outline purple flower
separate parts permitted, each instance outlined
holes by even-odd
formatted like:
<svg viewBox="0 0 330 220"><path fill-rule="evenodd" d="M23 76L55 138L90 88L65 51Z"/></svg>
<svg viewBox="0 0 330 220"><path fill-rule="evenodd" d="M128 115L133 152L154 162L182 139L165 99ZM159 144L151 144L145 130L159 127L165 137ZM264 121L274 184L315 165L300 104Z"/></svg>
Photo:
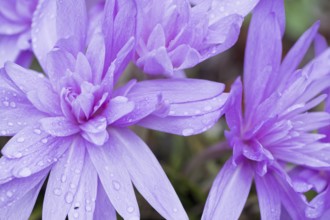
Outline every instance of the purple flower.
<svg viewBox="0 0 330 220"><path fill-rule="evenodd" d="M144 198L166 219L184 219L188 218L174 190L157 160L143 141L127 127L131 125L137 125L181 135L192 135L203 131L213 125L222 114L223 105L227 98L222 84L199 80L187 79L157 80L142 82L131 81L122 87L114 88L115 84L131 58L135 44L135 23L137 14L134 1L106 1L101 33L96 31L91 39L87 39L87 14L85 0L44 1L36 11L36 16L45 13L44 19L39 19L32 31L34 51L47 76L21 67L8 61L0 71L1 111L0 134L12 137L2 150L3 155L0 160L0 212L7 219L28 219L39 191L49 173L47 187L43 207L43 219L65 219L67 215L72 219L116 219L116 211L125 219L139 219L139 210L133 187L133 184ZM75 16L64 16L68 14Z"/></svg>
<svg viewBox="0 0 330 220"><path fill-rule="evenodd" d="M141 9L142 18L139 25L141 33L137 46L136 53L136 64L145 72L149 74L162 74L168 76L173 76L174 72L182 70L193 66L208 58L217 54L229 48L236 42L244 16L249 13L259 0L238 1L218 0L214 1L210 0L202 1L190 1L194 4L193 8L188 0L173 1L169 0L160 1L156 0L150 1L138 1Z"/></svg>
<svg viewBox="0 0 330 220"><path fill-rule="evenodd" d="M330 85L330 49L318 56L301 69L296 69L316 35L319 23L314 24L310 29L305 32L281 62L282 51L281 38L284 28L284 11L283 1L261 1L255 9L250 26L245 56L244 89L244 105L242 106L243 87L239 79L233 84L226 114L226 119L230 130L226 134L227 142L233 149L233 155L224 165L214 182L208 197L202 219L238 219L249 193L253 178L256 186L262 220L263 219L306 219L305 214L307 203L302 194L296 191L286 169L288 165L302 165L315 168L322 167L329 167L329 157L323 156L330 153L330 144L320 142L324 135L311 132L330 124L330 115L326 112L306 112L324 100L326 95L317 95Z"/></svg>
<svg viewBox="0 0 330 220"><path fill-rule="evenodd" d="M25 1L13 0L2 0L0 4L0 67L2 67L6 61L14 61L22 65L27 66L29 65L32 59L31 46L31 33L30 33L32 21L33 14L36 8L38 1L36 0Z"/></svg>

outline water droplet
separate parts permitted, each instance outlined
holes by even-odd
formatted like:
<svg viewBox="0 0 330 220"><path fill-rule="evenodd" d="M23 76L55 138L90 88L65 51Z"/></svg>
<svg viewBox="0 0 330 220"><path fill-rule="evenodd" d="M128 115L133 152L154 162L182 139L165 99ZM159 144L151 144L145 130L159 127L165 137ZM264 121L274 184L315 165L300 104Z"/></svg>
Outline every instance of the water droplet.
<svg viewBox="0 0 330 220"><path fill-rule="evenodd" d="M184 129L182 132L183 137L184 136L188 136L193 134L194 133L194 129L190 128L186 128L188 129Z"/></svg>
<svg viewBox="0 0 330 220"><path fill-rule="evenodd" d="M62 183L66 182L67 178L66 175L63 174L61 177L61 181Z"/></svg>
<svg viewBox="0 0 330 220"><path fill-rule="evenodd" d="M71 202L72 204L73 198L73 194L70 192L68 192L65 197L65 201L70 204Z"/></svg>
<svg viewBox="0 0 330 220"><path fill-rule="evenodd" d="M88 205L86 205L86 208L85 208L87 212L91 212L92 211L92 207Z"/></svg>
<svg viewBox="0 0 330 220"><path fill-rule="evenodd" d="M16 157L14 158L21 158L23 156L21 152L16 152L14 156Z"/></svg>
<svg viewBox="0 0 330 220"><path fill-rule="evenodd" d="M13 108L17 107L16 106L16 103L14 102L10 102L10 106Z"/></svg>
<svg viewBox="0 0 330 220"><path fill-rule="evenodd" d="M40 133L41 135L41 130L39 129L34 129L34 133L39 135Z"/></svg>
<svg viewBox="0 0 330 220"><path fill-rule="evenodd" d="M11 122L6 123L9 125L7 126L11 126L15 125Z"/></svg>
<svg viewBox="0 0 330 220"><path fill-rule="evenodd" d="M79 216L79 215L76 211L73 215L74 218L78 218Z"/></svg>
<svg viewBox="0 0 330 220"><path fill-rule="evenodd" d="M13 194L11 191L7 191L6 195L10 198L11 196L12 198Z"/></svg>
<svg viewBox="0 0 330 220"><path fill-rule="evenodd" d="M128 98L123 96L117 96L111 100L114 102L119 103L126 103L128 100Z"/></svg>
<svg viewBox="0 0 330 220"><path fill-rule="evenodd" d="M213 109L212 108L211 106L205 106L204 109L205 111L209 111Z"/></svg>
<svg viewBox="0 0 330 220"><path fill-rule="evenodd" d="M177 208L174 208L173 211L174 212L176 213L178 211Z"/></svg>
<svg viewBox="0 0 330 220"><path fill-rule="evenodd" d="M17 140L18 143L21 143L25 141L25 138L21 137L20 136Z"/></svg>
<svg viewBox="0 0 330 220"><path fill-rule="evenodd" d="M21 169L18 174L19 174L20 177L27 177L31 175L32 173L30 169L26 167L22 169Z"/></svg>
<svg viewBox="0 0 330 220"><path fill-rule="evenodd" d="M131 206L130 205L127 209L128 212L130 213L134 212L135 208Z"/></svg>
<svg viewBox="0 0 330 220"><path fill-rule="evenodd" d="M47 140L49 139L45 138L40 141L45 144L49 141Z"/></svg>
<svg viewBox="0 0 330 220"><path fill-rule="evenodd" d="M114 189L118 191L119 189L120 191L121 186L119 182L114 180L113 182L112 180L112 182Z"/></svg>
<svg viewBox="0 0 330 220"><path fill-rule="evenodd" d="M44 162L42 161L40 161L36 164L39 166L43 166L44 164Z"/></svg>
<svg viewBox="0 0 330 220"><path fill-rule="evenodd" d="M1 133L2 135L6 135L8 133L4 130L2 130Z"/></svg>
<svg viewBox="0 0 330 220"><path fill-rule="evenodd" d="M71 183L70 186L71 189L75 189L76 185L75 187L75 184Z"/></svg>
<svg viewBox="0 0 330 220"><path fill-rule="evenodd" d="M53 192L56 196L60 196L62 194L62 190L59 188L55 188Z"/></svg>
<svg viewBox="0 0 330 220"><path fill-rule="evenodd" d="M77 174L79 174L81 172L80 169L76 169L73 171Z"/></svg>
<svg viewBox="0 0 330 220"><path fill-rule="evenodd" d="M3 105L7 107L9 106L9 102L7 101L3 101Z"/></svg>

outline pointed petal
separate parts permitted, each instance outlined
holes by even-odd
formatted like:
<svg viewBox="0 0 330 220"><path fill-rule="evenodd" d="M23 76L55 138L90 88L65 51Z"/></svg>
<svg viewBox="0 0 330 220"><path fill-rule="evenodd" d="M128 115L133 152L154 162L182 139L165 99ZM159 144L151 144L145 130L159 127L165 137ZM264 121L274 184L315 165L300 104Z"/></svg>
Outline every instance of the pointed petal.
<svg viewBox="0 0 330 220"><path fill-rule="evenodd" d="M85 152L84 140L83 140L78 137L72 140L71 145L62 157L57 162L52 169L49 177L43 205L43 219L48 219L52 220L65 219L72 205L73 200L76 194L82 170L84 164Z"/></svg>
<svg viewBox="0 0 330 220"><path fill-rule="evenodd" d="M16 201L8 207L3 210L0 208L1 213L2 217L4 217L7 219L29 219L37 198L40 190L46 177L46 175L45 175L43 180L42 180L32 189L24 195L25 196L20 195L21 197ZM21 186L20 186L18 187L23 187Z"/></svg>
<svg viewBox="0 0 330 220"><path fill-rule="evenodd" d="M51 51L55 44L57 40L56 21L56 1L48 1L42 0L44 1L39 1L37 8L33 16L32 23L32 28L31 33L33 51L44 70L46 66L46 54Z"/></svg>
<svg viewBox="0 0 330 220"><path fill-rule="evenodd" d="M168 79L164 80L153 80L143 81L136 84L132 88L128 93L128 97L134 101L134 96L144 96L161 94L164 100L168 100L169 103L180 103L196 101L200 100L209 99L214 97L222 93L224 89L224 85L219 83L211 82L206 80L184 79Z"/></svg>
<svg viewBox="0 0 330 220"><path fill-rule="evenodd" d="M215 179L208 197L203 214L202 219L238 219L242 211L250 190L251 185L252 181L253 175L252 171L248 163L242 163L236 166L237 167L233 166L231 157L225 164Z"/></svg>
<svg viewBox="0 0 330 220"><path fill-rule="evenodd" d="M316 34L314 41L315 53L316 56L320 55L323 52L328 48L327 39L326 41L325 37L319 34Z"/></svg>
<svg viewBox="0 0 330 220"><path fill-rule="evenodd" d="M248 120L252 120L251 118L256 107L261 102L268 96L267 91L268 82L272 80L272 76L278 72L282 55L282 50L281 35L275 14L268 14L268 16L263 17L262 23L256 21L259 19L255 14L250 26L245 56L244 71L244 82L245 99L246 113Z"/></svg>
<svg viewBox="0 0 330 220"><path fill-rule="evenodd" d="M272 174L267 174L263 176L255 175L255 181L257 192L260 210L262 220L273 219L280 219L281 209L281 201L279 195L279 193L274 185L276 182L271 175ZM268 190L271 189L273 190Z"/></svg>
<svg viewBox="0 0 330 220"><path fill-rule="evenodd" d="M93 220L93 215L95 207L95 203L97 191L97 184L98 182L97 173L95 169L88 156L86 156L84 162L84 166L82 170L78 188L71 207L69 213L69 219L77 218L87 220Z"/></svg>
<svg viewBox="0 0 330 220"><path fill-rule="evenodd" d="M27 193L32 190L37 186L41 184L41 186L46 177L48 172L49 172L49 168L47 168L42 171L30 176L26 178L16 178L6 183L2 184L1 183L0 198L0 208L2 208L6 207L10 203L14 204L24 197Z"/></svg>
<svg viewBox="0 0 330 220"><path fill-rule="evenodd" d="M280 72L275 76L275 79L272 79L271 83L276 84L272 87L279 86L280 83L285 83L285 80L284 82L282 81L290 78L288 77L283 77L286 75L292 74L296 69L306 54L307 51L314 39L320 25L320 22L316 22L313 26L306 31L304 33L290 50L285 57L282 63L280 68Z"/></svg>
<svg viewBox="0 0 330 220"><path fill-rule="evenodd" d="M121 146L117 146L113 139L109 138L108 142L107 142L102 146L88 146L88 150L91 160L94 165L96 169L102 184L112 204L120 215L125 219L135 218L139 218L140 215L130 176L122 158L123 157L122 152L120 149Z"/></svg>
<svg viewBox="0 0 330 220"><path fill-rule="evenodd" d="M114 129L109 131L110 137L119 146L125 149L123 153L125 155L123 158L126 164L129 173L135 186L144 198L166 219L189 219L183 208L181 203L162 168L155 157L142 140L131 131L127 129Z"/></svg>
<svg viewBox="0 0 330 220"><path fill-rule="evenodd" d="M223 114L223 110L217 110L210 113L206 113L206 114L189 117L181 117L183 116L175 117L176 116L159 117L155 115L151 115L143 119L137 123L140 126L152 129L159 131L166 132L179 135L188 136L200 133L205 131L213 126L219 119Z"/></svg>
<svg viewBox="0 0 330 220"><path fill-rule="evenodd" d="M77 133L80 131L79 126L75 124L71 121L64 117L48 117L40 120L41 125L44 131L53 136L60 137L64 137L72 135Z"/></svg>
<svg viewBox="0 0 330 220"><path fill-rule="evenodd" d="M112 205L100 181L98 179L97 190L97 194L95 207L94 214L94 219L103 219L116 220L117 218L116 211Z"/></svg>
<svg viewBox="0 0 330 220"><path fill-rule="evenodd" d="M74 40L78 42L79 47L80 51L85 51L85 43L87 32L87 15L86 2L83 0L68 0L64 1L58 0L56 2L57 9L56 18L56 27L58 39L64 38L73 37Z"/></svg>

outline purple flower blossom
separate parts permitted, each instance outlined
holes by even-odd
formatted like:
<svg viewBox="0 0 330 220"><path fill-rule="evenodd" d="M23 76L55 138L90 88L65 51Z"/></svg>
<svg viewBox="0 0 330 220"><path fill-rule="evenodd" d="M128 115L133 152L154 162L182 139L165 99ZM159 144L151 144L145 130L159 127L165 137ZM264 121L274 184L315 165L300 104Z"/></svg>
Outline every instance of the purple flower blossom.
<svg viewBox="0 0 330 220"><path fill-rule="evenodd" d="M192 135L203 131L213 125L223 112L223 105L227 98L222 84L199 80L188 79L156 80L141 82L132 81L121 87L115 89L114 85L131 58L135 44L135 23L137 14L134 1L120 0L106 2L100 32L96 28L92 38L87 40L87 14L84 0L60 0L56 1L43 1L36 11L37 20L32 31L34 51L47 76L21 67L8 61L0 71L1 111L0 133L5 136L15 136L3 147L0 162L0 213L7 219L28 219L39 191L50 172L43 207L43 219L64 219L68 215L70 219L116 219L116 211L125 219L139 219L139 210L134 192L133 185L156 210L166 219L184 219L188 218L174 190L157 160L144 142L127 127L133 124L181 135ZM75 16L63 16L67 14Z"/></svg>
<svg viewBox="0 0 330 220"><path fill-rule="evenodd" d="M234 1L226 0L206 0L190 1L194 4L193 8L188 0L173 1L169 0L160 1L156 0L150 1L139 1L141 10L142 18L139 27L141 34L137 44L136 55L136 64L145 72L149 74L162 74L168 76L173 76L174 72L182 70L193 66L208 58L217 54L229 48L236 42L244 16L249 13L259 0Z"/></svg>
<svg viewBox="0 0 330 220"><path fill-rule="evenodd" d="M30 39L31 41L31 33L30 33L32 21L33 14L36 8L38 1L36 0L27 1L11 0L3 0L0 4L0 67L2 67L6 61L14 61L22 65L28 66L30 64L32 57Z"/></svg>
<svg viewBox="0 0 330 220"><path fill-rule="evenodd" d="M330 85L330 50L327 50L318 56L301 69L296 69L316 35L319 23L314 24L310 29L305 32L281 62L282 51L281 38L284 28L284 12L283 1L261 1L255 9L250 26L245 57L244 80L244 106L242 106L243 87L239 79L233 84L226 114L226 119L230 130L226 134L227 142L233 149L233 155L224 165L214 182L207 201L203 215L203 219L238 219L249 193L252 182L254 178L257 192L262 219L306 219L305 212L308 203L293 184L286 170L286 165L300 165L317 168L322 167L329 167L329 157L325 156L330 153L330 144L319 141L325 136L311 131L330 124L330 115L326 112L306 112L324 100L326 95L317 95Z"/></svg>

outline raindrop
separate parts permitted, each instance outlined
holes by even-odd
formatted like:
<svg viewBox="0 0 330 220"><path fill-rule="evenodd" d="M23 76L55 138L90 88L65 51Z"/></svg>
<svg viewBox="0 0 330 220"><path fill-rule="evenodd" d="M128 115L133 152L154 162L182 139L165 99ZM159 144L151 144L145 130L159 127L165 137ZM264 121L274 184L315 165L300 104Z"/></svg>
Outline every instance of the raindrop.
<svg viewBox="0 0 330 220"><path fill-rule="evenodd" d="M32 173L30 169L26 167L24 168L21 170L20 170L18 174L19 174L19 176L23 177L27 177L31 175Z"/></svg>
<svg viewBox="0 0 330 220"><path fill-rule="evenodd" d="M45 138L40 141L45 144L49 141L47 140L49 139Z"/></svg>
<svg viewBox="0 0 330 220"><path fill-rule="evenodd" d="M44 162L42 161L40 161L36 164L39 166L43 166L44 164Z"/></svg>
<svg viewBox="0 0 330 220"><path fill-rule="evenodd" d="M66 194L65 201L70 204L71 202L72 204L73 198L73 194L70 192L69 192Z"/></svg>
<svg viewBox="0 0 330 220"><path fill-rule="evenodd" d="M76 169L73 171L77 174L79 174L81 172L80 169Z"/></svg>
<svg viewBox="0 0 330 220"><path fill-rule="evenodd" d="M15 125L11 122L6 123L9 125L7 126L11 126Z"/></svg>
<svg viewBox="0 0 330 220"><path fill-rule="evenodd" d="M187 128L183 130L182 133L183 136L188 136L193 134L194 133L194 129L190 128Z"/></svg>
<svg viewBox="0 0 330 220"><path fill-rule="evenodd" d="M117 181L112 181L112 182L114 189L118 191L119 189L120 191L121 186L119 182Z"/></svg>
<svg viewBox="0 0 330 220"><path fill-rule="evenodd" d="M2 135L6 135L8 133L4 130L2 130L1 133Z"/></svg>
<svg viewBox="0 0 330 220"><path fill-rule="evenodd" d="M13 194L11 191L7 191L6 195L10 198L11 196L12 198Z"/></svg>
<svg viewBox="0 0 330 220"><path fill-rule="evenodd" d="M92 207L88 205L86 205L86 208L85 208L87 212L91 212L92 211Z"/></svg>
<svg viewBox="0 0 330 220"><path fill-rule="evenodd" d="M41 130L39 129L34 129L34 133L39 135L40 133L41 135Z"/></svg>
<svg viewBox="0 0 330 220"><path fill-rule="evenodd" d="M15 156L14 154L15 158L21 158L23 156L21 152L16 152Z"/></svg>
<svg viewBox="0 0 330 220"><path fill-rule="evenodd" d="M67 178L66 175L63 174L61 178L61 182L63 183L66 182Z"/></svg>
<svg viewBox="0 0 330 220"><path fill-rule="evenodd" d="M75 187L75 184L71 183L70 186L71 189L75 189L76 185Z"/></svg>
<svg viewBox="0 0 330 220"><path fill-rule="evenodd" d="M129 99L123 96L118 96L113 99L111 100L117 103L126 103L128 100Z"/></svg>
<svg viewBox="0 0 330 220"><path fill-rule="evenodd" d="M21 143L25 141L25 138L21 137L16 140L18 141L16 142Z"/></svg>
<svg viewBox="0 0 330 220"><path fill-rule="evenodd" d="M128 212L130 213L134 212L135 208L131 206L130 205L127 209Z"/></svg>
<svg viewBox="0 0 330 220"><path fill-rule="evenodd" d="M74 218L78 218L79 216L79 215L76 211L73 215Z"/></svg>
<svg viewBox="0 0 330 220"><path fill-rule="evenodd" d="M174 208L173 211L174 212L176 213L178 211L177 208Z"/></svg>
<svg viewBox="0 0 330 220"><path fill-rule="evenodd" d="M205 111L209 111L213 109L212 108L211 106L205 106L204 109Z"/></svg>
<svg viewBox="0 0 330 220"><path fill-rule="evenodd" d="M53 193L57 196L60 196L62 194L62 190L59 188L55 188L57 189L54 189Z"/></svg>
<svg viewBox="0 0 330 220"><path fill-rule="evenodd" d="M14 102L10 102L10 106L13 108L17 107L16 106L16 103Z"/></svg>
<svg viewBox="0 0 330 220"><path fill-rule="evenodd" d="M9 102L7 101L3 101L3 105L7 107L9 106Z"/></svg>

